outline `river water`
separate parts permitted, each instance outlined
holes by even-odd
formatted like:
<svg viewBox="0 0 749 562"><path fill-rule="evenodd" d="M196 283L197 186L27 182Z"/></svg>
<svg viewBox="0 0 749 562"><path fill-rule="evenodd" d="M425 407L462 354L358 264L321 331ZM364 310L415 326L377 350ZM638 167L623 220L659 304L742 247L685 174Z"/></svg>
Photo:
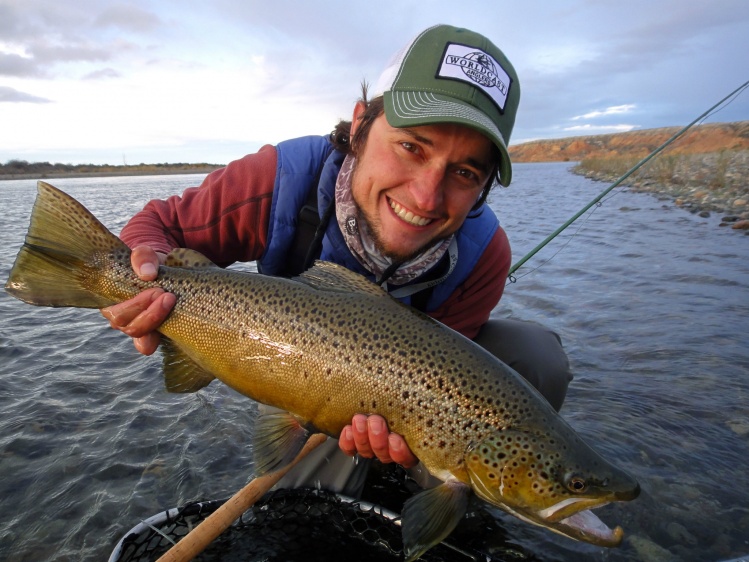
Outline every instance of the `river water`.
<svg viewBox="0 0 749 562"><path fill-rule="evenodd" d="M725 560L749 553L749 238L718 225L719 217L700 218L650 195L619 190L573 225L519 271L493 315L541 322L560 333L576 374L561 414L604 456L639 478L643 492L636 501L599 509L603 521L624 526L626 539L619 549L605 549L578 543L496 512L496 516L518 546L544 560L628 561L633 560ZM127 338L109 328L96 310L36 308L0 294L0 559L24 561L55 560L105 561L119 538L135 524L165 508L231 495L252 477L251 430L254 405L218 382L193 395L168 395L163 389L159 357L140 357ZM569 173L569 164L516 164L513 185L494 194L491 200L510 236L516 261L606 187ZM56 180L51 182L77 198L115 233L149 199L179 192L202 179L199 175ZM35 193L34 181L0 181L3 215L0 233L0 277L4 282L24 236Z"/></svg>

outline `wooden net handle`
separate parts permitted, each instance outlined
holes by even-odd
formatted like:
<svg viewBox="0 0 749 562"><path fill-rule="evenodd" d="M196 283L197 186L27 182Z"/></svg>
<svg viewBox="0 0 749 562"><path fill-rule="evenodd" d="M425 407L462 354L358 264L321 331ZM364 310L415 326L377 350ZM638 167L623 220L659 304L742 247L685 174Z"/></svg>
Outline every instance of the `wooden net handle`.
<svg viewBox="0 0 749 562"><path fill-rule="evenodd" d="M308 440L303 448L292 462L281 469L254 479L245 486L159 558L157 562L186 562L196 557L214 540L268 491L292 468L313 450L327 440L327 436L323 434L314 434Z"/></svg>

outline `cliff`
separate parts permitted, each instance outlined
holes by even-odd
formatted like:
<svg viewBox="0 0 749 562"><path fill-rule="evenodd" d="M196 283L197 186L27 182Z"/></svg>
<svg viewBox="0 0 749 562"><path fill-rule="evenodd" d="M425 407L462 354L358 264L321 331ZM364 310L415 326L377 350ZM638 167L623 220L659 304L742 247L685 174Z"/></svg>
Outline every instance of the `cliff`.
<svg viewBox="0 0 749 562"><path fill-rule="evenodd" d="M684 127L666 127L603 135L580 136L557 139L533 141L510 146L509 150L513 163L531 162L580 161L586 158L615 158L642 159ZM668 148L668 153L673 155L702 154L730 150L734 151L749 150L749 121L695 125Z"/></svg>

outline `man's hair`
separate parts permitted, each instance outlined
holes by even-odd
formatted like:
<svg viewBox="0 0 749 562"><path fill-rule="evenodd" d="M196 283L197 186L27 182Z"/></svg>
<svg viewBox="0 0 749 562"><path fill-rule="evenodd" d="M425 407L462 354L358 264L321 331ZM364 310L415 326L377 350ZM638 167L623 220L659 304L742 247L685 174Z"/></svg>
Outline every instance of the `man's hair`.
<svg viewBox="0 0 749 562"><path fill-rule="evenodd" d="M378 96L369 101L367 84L363 83L361 100L365 105L365 109L359 118L360 123L352 140L351 137L351 121L341 120L329 135L335 149L346 154L351 154L355 156L363 149L367 141L372 124L379 116L384 114L384 101L382 96ZM493 187L499 184L499 163L501 156L498 148L492 143L492 153L494 164L486 184L473 209L478 209L486 200Z"/></svg>

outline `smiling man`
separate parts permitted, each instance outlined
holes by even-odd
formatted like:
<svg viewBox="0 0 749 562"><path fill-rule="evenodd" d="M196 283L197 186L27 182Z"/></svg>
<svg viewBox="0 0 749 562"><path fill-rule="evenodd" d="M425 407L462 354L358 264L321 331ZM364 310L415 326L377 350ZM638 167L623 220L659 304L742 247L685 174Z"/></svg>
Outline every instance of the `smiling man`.
<svg viewBox="0 0 749 562"><path fill-rule="evenodd" d="M309 267L314 259L336 262L380 284L394 297L474 340L527 378L559 410L572 374L557 335L535 324L489 318L502 294L511 259L509 242L493 211L484 203L494 184L510 185L512 169L507 149L521 93L516 72L502 52L481 34L440 24L424 31L401 50L383 72L370 99L366 90L354 108L352 120L339 123L331 135L299 138L266 147L208 175L201 186L165 200L152 201L125 226L120 236L133 249L132 266L144 280L156 278L158 265L172 248L193 248L223 267L239 261L257 261L259 270L268 275L294 276ZM174 296L155 289L102 311L112 326L133 337L139 352L152 354L160 344L157 330L175 303ZM389 433L384 419L362 412L341 432L340 450L410 467L418 462L400 436ZM287 483L302 484L318 463L342 474L355 466L349 461L331 465L329 449L297 470ZM327 487L342 489L340 480Z"/></svg>
<svg viewBox="0 0 749 562"><path fill-rule="evenodd" d="M383 115L374 122L353 174L351 190L363 227L368 229L378 251L394 263L402 263L428 250L438 241L447 239L461 227L488 181L493 159L492 143L481 133L464 125L443 124L400 129L391 126ZM359 102L354 113L354 125L365 106ZM354 134L358 127L352 126Z"/></svg>

